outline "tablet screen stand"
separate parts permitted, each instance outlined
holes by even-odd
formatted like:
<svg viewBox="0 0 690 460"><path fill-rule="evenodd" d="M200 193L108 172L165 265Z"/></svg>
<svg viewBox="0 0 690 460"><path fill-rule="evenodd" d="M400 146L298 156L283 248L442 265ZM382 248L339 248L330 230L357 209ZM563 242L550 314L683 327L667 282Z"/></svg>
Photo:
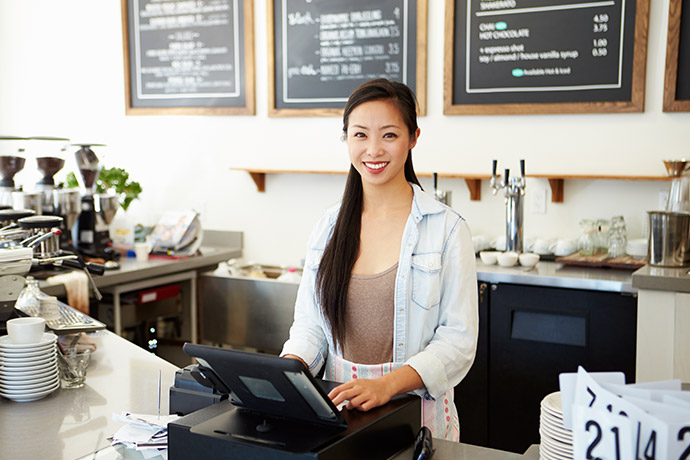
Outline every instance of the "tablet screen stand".
<svg viewBox="0 0 690 460"><path fill-rule="evenodd" d="M231 402L236 406L271 417L288 419L320 425L347 427L343 417L301 361L269 355L186 343L183 348L186 354L197 359L199 364L197 377L202 384L213 387L222 394L229 394Z"/></svg>

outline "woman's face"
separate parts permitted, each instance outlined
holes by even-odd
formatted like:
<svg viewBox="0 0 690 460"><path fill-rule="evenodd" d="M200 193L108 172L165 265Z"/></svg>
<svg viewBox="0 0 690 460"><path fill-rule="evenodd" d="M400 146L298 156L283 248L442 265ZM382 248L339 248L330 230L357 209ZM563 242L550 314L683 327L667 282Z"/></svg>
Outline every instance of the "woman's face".
<svg viewBox="0 0 690 460"><path fill-rule="evenodd" d="M351 163L361 175L363 183L378 185L386 184L392 181L404 180L404 167L408 152L416 143L419 133L419 129L412 137L409 133L409 129L406 125L397 107L389 101L371 101L359 105L350 113L347 131L347 143Z"/></svg>

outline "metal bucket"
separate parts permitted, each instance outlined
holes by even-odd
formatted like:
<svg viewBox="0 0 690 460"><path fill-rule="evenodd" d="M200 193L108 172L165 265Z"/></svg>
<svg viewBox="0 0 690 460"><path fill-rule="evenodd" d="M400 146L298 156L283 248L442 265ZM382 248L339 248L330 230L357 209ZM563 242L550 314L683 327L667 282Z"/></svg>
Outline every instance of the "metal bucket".
<svg viewBox="0 0 690 460"><path fill-rule="evenodd" d="M685 213L658 211L648 211L650 232L649 243L649 263L652 266L669 267L680 267L690 265L690 214Z"/></svg>

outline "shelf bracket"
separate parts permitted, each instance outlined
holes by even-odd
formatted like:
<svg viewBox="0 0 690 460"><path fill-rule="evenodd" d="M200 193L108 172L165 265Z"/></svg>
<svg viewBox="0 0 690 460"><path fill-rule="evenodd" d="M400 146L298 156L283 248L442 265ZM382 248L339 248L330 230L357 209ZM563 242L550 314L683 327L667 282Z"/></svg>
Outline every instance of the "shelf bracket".
<svg viewBox="0 0 690 460"><path fill-rule="evenodd" d="M481 201L481 179L477 179L465 178L465 182L469 190L470 196L471 201Z"/></svg>
<svg viewBox="0 0 690 460"><path fill-rule="evenodd" d="M563 203L564 199L564 195L563 191L564 187L564 179L560 178L548 178L548 180L551 190L552 197L551 200L554 203Z"/></svg>
<svg viewBox="0 0 690 460"><path fill-rule="evenodd" d="M266 173L262 172L258 172L248 171L257 188L258 193L259 192L265 192L265 183Z"/></svg>

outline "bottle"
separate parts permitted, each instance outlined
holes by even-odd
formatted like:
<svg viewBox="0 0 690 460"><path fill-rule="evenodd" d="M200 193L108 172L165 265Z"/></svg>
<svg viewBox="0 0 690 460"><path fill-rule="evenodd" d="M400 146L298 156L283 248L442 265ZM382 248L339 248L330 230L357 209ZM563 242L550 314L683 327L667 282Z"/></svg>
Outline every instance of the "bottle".
<svg viewBox="0 0 690 460"><path fill-rule="evenodd" d="M289 267L286 272L285 272L278 277L277 280L280 281L299 283L300 283L301 279L301 276L297 273L296 268L292 267Z"/></svg>
<svg viewBox="0 0 690 460"><path fill-rule="evenodd" d="M26 285L20 293L16 301L15 306L18 309L32 316L38 316L40 309L41 299L44 295L40 290L38 280L31 276L26 276Z"/></svg>

